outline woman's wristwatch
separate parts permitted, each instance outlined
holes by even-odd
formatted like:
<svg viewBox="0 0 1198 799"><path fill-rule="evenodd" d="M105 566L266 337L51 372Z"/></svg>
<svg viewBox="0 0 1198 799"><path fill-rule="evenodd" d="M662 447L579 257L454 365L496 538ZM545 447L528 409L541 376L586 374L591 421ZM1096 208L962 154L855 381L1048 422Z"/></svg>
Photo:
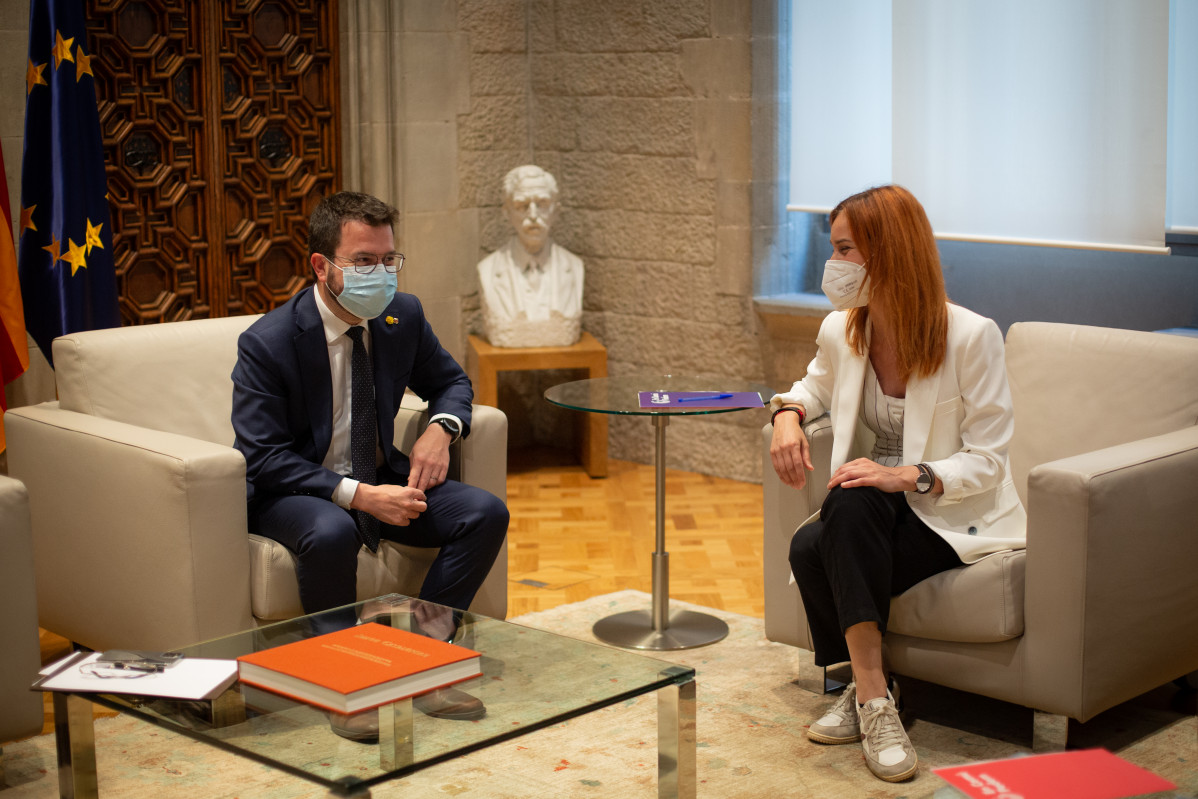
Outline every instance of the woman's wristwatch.
<svg viewBox="0 0 1198 799"><path fill-rule="evenodd" d="M926 494L930 492L934 486L936 481L935 475L929 466L923 462L915 466L919 470L919 474L916 479L916 493L921 494Z"/></svg>

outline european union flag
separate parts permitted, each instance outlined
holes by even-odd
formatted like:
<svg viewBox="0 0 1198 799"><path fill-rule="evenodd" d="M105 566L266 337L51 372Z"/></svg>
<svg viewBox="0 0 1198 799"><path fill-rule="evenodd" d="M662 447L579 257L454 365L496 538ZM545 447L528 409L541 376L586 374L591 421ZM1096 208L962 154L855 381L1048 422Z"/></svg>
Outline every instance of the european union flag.
<svg viewBox="0 0 1198 799"><path fill-rule="evenodd" d="M119 316L103 150L91 56L87 53L84 0L32 0L30 7L29 52L26 78L27 98L22 178L19 271L26 327L52 365L51 344L54 337L74 331L119 326Z"/></svg>

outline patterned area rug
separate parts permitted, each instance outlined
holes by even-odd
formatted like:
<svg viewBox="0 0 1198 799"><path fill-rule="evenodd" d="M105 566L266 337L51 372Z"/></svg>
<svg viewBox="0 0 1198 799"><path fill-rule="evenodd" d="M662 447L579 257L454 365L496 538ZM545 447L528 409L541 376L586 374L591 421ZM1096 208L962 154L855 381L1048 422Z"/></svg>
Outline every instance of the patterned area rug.
<svg viewBox="0 0 1198 799"><path fill-rule="evenodd" d="M799 653L794 648L765 641L760 620L702 608L728 622L731 634L723 641L700 649L655 654L659 659L694 667L698 674L697 759L700 797L874 797L893 799L947 795L931 768L1026 753L1030 747L1031 711L915 681L903 681L908 728L922 763L916 779L895 786L875 780L867 771L857 746L820 746L806 741L805 728L833 699L813 695L794 685ZM527 799L531 797L656 797L656 698L648 695L372 789L372 797L487 797L491 799ZM100 795L124 799L197 798L322 799L329 795L319 787L125 716L95 722ZM1198 795L1198 732L1192 697L1177 706L1174 691L1165 687L1070 729L1070 746L1103 747L1178 784L1184 794ZM4 747L5 767L10 788L0 792L0 799L57 796L54 738L48 734ZM650 598L642 592L624 591L512 619L516 623L590 640L592 622L612 613L650 607ZM686 603L672 602L670 607L698 609Z"/></svg>

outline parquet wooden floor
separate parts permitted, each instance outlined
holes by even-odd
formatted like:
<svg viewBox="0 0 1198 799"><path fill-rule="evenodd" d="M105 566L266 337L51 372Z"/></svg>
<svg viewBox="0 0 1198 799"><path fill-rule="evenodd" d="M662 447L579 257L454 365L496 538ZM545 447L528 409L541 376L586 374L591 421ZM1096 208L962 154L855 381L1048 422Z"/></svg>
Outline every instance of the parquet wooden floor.
<svg viewBox="0 0 1198 799"><path fill-rule="evenodd" d="M627 588L651 593L651 556L655 547L655 471L653 466L612 460L607 478L590 479L570 452L540 449L510 453L507 486L511 522L508 539L509 551L508 617L538 611ZM670 556L669 591L671 598L760 618L763 614L762 547L762 486L676 470L666 470L665 545ZM42 659L45 664L67 653L69 644L59 636L41 630ZM44 733L53 730L51 707L47 700ZM97 708L97 716L113 714Z"/></svg>
<svg viewBox="0 0 1198 799"><path fill-rule="evenodd" d="M610 460L608 478L591 479L565 455L540 450L533 454L513 453L509 462L508 501L512 522L509 531L509 617L624 589L651 591L651 556L655 548L655 472L653 466ZM762 486L687 472L666 470L665 547L670 556L669 593L672 598L756 617L763 616L762 547Z"/></svg>

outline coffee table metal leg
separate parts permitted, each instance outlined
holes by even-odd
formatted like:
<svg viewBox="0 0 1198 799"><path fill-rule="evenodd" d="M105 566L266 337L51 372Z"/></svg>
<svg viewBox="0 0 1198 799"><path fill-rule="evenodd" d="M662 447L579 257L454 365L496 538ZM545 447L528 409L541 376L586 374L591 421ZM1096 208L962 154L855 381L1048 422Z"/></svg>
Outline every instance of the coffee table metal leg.
<svg viewBox="0 0 1198 799"><path fill-rule="evenodd" d="M211 701L211 721L214 727L219 728L231 726L244 723L247 719L244 698L240 691L235 687L225 691L219 696Z"/></svg>
<svg viewBox="0 0 1198 799"><path fill-rule="evenodd" d="M696 761L697 757L696 724L696 683L693 680L658 690L658 799L695 799L697 787Z"/></svg>
<svg viewBox="0 0 1198 799"><path fill-rule="evenodd" d="M56 692L53 695L53 705L59 777L59 787L61 799L97 799L98 791L92 703L78 696Z"/></svg>
<svg viewBox="0 0 1198 799"><path fill-rule="evenodd" d="M357 784L347 779L347 788L334 788L328 794L329 798L336 797L342 798L348 796L354 799L370 799L371 793L370 788L357 788Z"/></svg>
<svg viewBox="0 0 1198 799"><path fill-rule="evenodd" d="M665 548L665 447L668 416L656 414L653 418L655 427L655 483L656 549L652 557L652 611L629 611L606 617L595 624L592 631L598 639L616 646L657 651L693 648L718 642L728 635L727 623L711 615L686 610L671 613L669 609L669 555Z"/></svg>
<svg viewBox="0 0 1198 799"><path fill-rule="evenodd" d="M379 707L379 743L380 765L382 769L396 769L412 764L414 759L413 707L411 697Z"/></svg>

